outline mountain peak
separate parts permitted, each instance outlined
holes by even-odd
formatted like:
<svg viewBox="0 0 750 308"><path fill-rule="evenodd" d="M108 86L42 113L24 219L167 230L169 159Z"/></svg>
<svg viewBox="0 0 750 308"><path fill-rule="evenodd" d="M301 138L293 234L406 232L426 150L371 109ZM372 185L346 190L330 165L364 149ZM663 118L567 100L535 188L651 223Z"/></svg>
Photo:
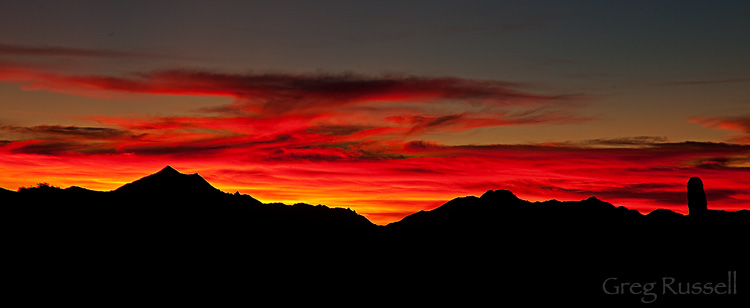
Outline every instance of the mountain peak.
<svg viewBox="0 0 750 308"><path fill-rule="evenodd" d="M155 195L169 194L173 197L178 196L194 196L221 193L202 177L196 173L190 175L181 173L169 165L168 165L158 172L142 178L119 188L116 191L122 192Z"/></svg>
<svg viewBox="0 0 750 308"><path fill-rule="evenodd" d="M489 190L483 194L480 198L485 201L519 201L518 197L514 195L511 191L507 190Z"/></svg>
<svg viewBox="0 0 750 308"><path fill-rule="evenodd" d="M158 172L155 174L168 175L177 175L182 174L171 166L172 165L168 165Z"/></svg>

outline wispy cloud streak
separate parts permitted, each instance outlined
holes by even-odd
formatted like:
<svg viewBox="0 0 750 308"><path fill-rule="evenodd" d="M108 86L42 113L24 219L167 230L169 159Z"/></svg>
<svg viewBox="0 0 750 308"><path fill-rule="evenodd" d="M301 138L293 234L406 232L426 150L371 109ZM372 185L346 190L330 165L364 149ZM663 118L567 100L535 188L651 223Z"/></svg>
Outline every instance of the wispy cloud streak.
<svg viewBox="0 0 750 308"><path fill-rule="evenodd" d="M62 46L42 45L28 45L8 44L0 43L0 55L28 57L66 57L89 58L153 58L157 59L164 58L181 58L181 57L150 53L134 52L106 49L66 47Z"/></svg>
<svg viewBox="0 0 750 308"><path fill-rule="evenodd" d="M726 130L735 131L742 134L730 137L732 141L746 144L750 144L750 115L741 115L739 116L707 117L695 117L691 119L692 122L699 123L707 127Z"/></svg>
<svg viewBox="0 0 750 308"><path fill-rule="evenodd" d="M279 112L312 108L327 108L355 103L407 101L418 102L448 100L493 106L523 105L554 101L566 101L570 96L536 94L519 90L521 84L489 80L480 80L444 77L398 76L394 75L370 76L351 74L300 74L256 73L234 74L189 70L170 70L136 73L123 76L69 75L6 67L1 69L2 81L22 83L27 89L43 89L67 93L90 94L103 91L158 94L228 96L244 99L247 107L257 112Z"/></svg>

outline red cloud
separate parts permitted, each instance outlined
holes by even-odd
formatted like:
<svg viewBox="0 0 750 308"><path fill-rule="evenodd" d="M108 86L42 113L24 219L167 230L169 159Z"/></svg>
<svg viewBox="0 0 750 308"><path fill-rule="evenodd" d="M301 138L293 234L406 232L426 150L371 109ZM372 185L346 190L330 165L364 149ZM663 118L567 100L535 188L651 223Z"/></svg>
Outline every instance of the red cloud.
<svg viewBox="0 0 750 308"><path fill-rule="evenodd" d="M233 74L188 70L169 70L131 74L123 76L73 75L40 72L22 68L2 67L0 80L21 83L28 89L44 89L61 92L92 95L103 91L179 95L231 96L244 99L250 111L281 112L319 107L329 107L355 103L385 101L411 101L452 100L500 106L566 100L566 96L539 95L518 90L519 84L489 80L480 80L445 77L394 76L388 75L375 77L351 74L263 74L259 73Z"/></svg>
<svg viewBox="0 0 750 308"><path fill-rule="evenodd" d="M737 116L715 117L696 117L690 120L694 122L700 123L708 127L722 129L733 130L742 132L746 133L750 133L750 115L743 116Z"/></svg>
<svg viewBox="0 0 750 308"><path fill-rule="evenodd" d="M744 115L742 116L709 117L696 117L691 119L691 122L699 123L707 127L718 129L730 130L743 133L743 135L735 136L732 137L732 141L746 144L750 144L750 115Z"/></svg>
<svg viewBox="0 0 750 308"><path fill-rule="evenodd" d="M569 101L569 97L557 95L541 95L518 90L522 85L507 82L441 77L398 76L386 75L376 77L351 74L233 74L188 70L169 70L132 74L120 76L74 75L42 72L21 67L0 67L0 80L22 83L28 89L41 89L86 95L115 92L179 95L207 95L236 97L234 104L204 111L217 115L213 117L168 117L135 119L93 117L96 121L109 126L98 129L126 130L135 136L144 137L136 141L119 143L113 146L116 152L130 151L154 153L177 152L176 149L200 151L205 140L233 140L242 136L252 140L239 142L234 145L252 144L260 137L273 137L281 134L292 135L311 143L318 142L325 143L374 139L382 140L399 140L404 134L413 135L431 130L456 131L492 126L577 123L588 120L551 107L551 103L563 103ZM81 140L75 140L75 146L55 147L55 153L69 149L78 152L87 150ZM192 143L184 148L171 142ZM170 145L175 151L158 149ZM515 111L501 110L512 106ZM213 143L208 149L218 149ZM55 144L63 144L62 140L56 140ZM531 104L533 109L526 110Z"/></svg>
<svg viewBox="0 0 750 308"><path fill-rule="evenodd" d="M524 125L545 124L570 124L579 123L591 120L591 118L573 116L566 112L558 110L535 110L535 112L526 112L519 114L507 112L500 112L476 114L472 114L467 112L458 114L452 114L440 116L426 116L422 115L402 116L390 116L385 119L391 122L401 125L410 126L406 134L411 134L431 129L441 129L454 131L458 131L482 127L499 126Z"/></svg>

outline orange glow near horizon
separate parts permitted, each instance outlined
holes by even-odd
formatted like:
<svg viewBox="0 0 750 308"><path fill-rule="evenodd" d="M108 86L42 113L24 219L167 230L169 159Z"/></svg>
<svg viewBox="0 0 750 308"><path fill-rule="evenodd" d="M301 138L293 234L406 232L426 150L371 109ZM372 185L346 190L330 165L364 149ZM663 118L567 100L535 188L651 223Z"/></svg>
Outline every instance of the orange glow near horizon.
<svg viewBox="0 0 750 308"><path fill-rule="evenodd" d="M550 199L579 200L594 196L618 206L623 206L647 213L656 208L665 208L685 214L685 183L690 176L702 176L705 185L711 209L735 210L746 207L750 194L747 190L750 172L743 168L721 168L709 169L685 165L669 169L662 167L673 158L663 157L669 150L626 149L628 150L528 147L503 148L441 149L452 152L447 157L423 156L383 160L244 162L238 157L140 157L132 154L59 157L24 154L5 154L0 161L2 187L12 190L44 181L59 187L79 186L95 190L108 191L157 171L169 164L184 173L199 173L217 188L230 193L235 191L252 196L265 203L280 202L290 204L301 202L353 209L377 224L388 224L416 211L432 209L453 198L468 195L478 196L489 189L509 189L522 199L541 201ZM551 152L557 156L555 163L545 159ZM691 154L675 153L686 157L679 160L690 161Z"/></svg>

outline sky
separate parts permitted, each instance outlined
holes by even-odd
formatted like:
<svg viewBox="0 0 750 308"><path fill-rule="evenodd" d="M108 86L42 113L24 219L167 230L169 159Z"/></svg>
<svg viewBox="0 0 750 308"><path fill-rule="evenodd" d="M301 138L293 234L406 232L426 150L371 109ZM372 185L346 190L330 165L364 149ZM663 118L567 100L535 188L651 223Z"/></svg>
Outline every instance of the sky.
<svg viewBox="0 0 750 308"><path fill-rule="evenodd" d="M647 213L659 207L686 214L686 181L695 175L703 178L710 209L736 210L750 207L750 21L750 1L423 1L0 1L0 187L12 190L45 182L61 187L79 186L106 192L170 165L184 173L199 173L221 191L246 193L264 202L305 203L351 208L379 225L396 221L411 213L432 209L457 196L480 195L488 189L507 189L526 200L579 200L592 197Z"/></svg>

